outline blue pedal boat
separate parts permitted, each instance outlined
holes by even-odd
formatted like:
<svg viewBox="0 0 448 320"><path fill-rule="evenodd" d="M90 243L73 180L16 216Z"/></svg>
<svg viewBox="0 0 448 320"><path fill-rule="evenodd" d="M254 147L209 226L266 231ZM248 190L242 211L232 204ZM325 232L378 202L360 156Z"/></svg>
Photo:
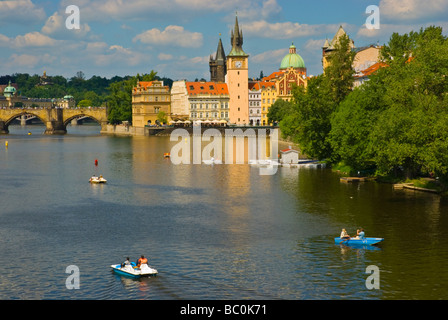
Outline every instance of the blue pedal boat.
<svg viewBox="0 0 448 320"><path fill-rule="evenodd" d="M334 239L335 243L335 244L354 245L376 245L384 241L384 238L364 237L366 238L360 239L356 238L342 239L338 237Z"/></svg>

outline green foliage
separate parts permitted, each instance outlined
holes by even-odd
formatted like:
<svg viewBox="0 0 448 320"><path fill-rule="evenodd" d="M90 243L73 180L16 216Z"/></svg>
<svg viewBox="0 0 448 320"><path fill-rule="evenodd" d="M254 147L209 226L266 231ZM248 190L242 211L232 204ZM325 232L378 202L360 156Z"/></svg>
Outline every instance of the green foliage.
<svg viewBox="0 0 448 320"><path fill-rule="evenodd" d="M393 34L388 44L384 46L381 53L388 66L379 70L369 81L351 93L345 101L340 104L332 119L331 143L338 158L354 168L361 169L373 164L377 167L377 174L384 175L393 174L411 178L419 175L432 173L443 178L448 177L448 82L446 78L448 71L448 39L442 35L442 28L430 27L424 30L403 35Z"/></svg>
<svg viewBox="0 0 448 320"><path fill-rule="evenodd" d="M166 124L168 121L167 114L163 111L159 111L157 115L157 120L158 120L160 124Z"/></svg>
<svg viewBox="0 0 448 320"><path fill-rule="evenodd" d="M332 55L330 59L331 63L323 75L310 79L307 88L295 88L292 112L284 116L280 124L282 132L300 145L303 152L312 157L326 158L336 165L352 172L365 172L373 170L379 175L410 178L429 174L440 177L440 181L448 182L448 38L444 36L440 27L428 27L417 32L401 35L394 33L387 44L380 50L384 65L370 79L358 88L353 89L353 70L347 66L353 58L351 53L347 54L348 44L344 38L339 48Z"/></svg>
<svg viewBox="0 0 448 320"><path fill-rule="evenodd" d="M153 71L150 72L152 73L141 76L138 74L135 76L121 81L115 82L110 85L108 89L110 93L107 99L109 110L108 119L110 123L117 124L123 121L128 121L132 124L132 88L136 86L137 80L142 81L151 81L155 79L157 73Z"/></svg>
<svg viewBox="0 0 448 320"><path fill-rule="evenodd" d="M282 99L277 99L273 105L269 108L269 111L267 115L269 124L270 123L277 122L279 122L288 114L292 111L292 107L291 103Z"/></svg>
<svg viewBox="0 0 448 320"><path fill-rule="evenodd" d="M290 113L284 117L280 123L280 127L283 134L291 139L300 146L302 152L313 158L323 159L332 158L333 152L330 137L332 116L339 103L351 92L353 84L353 71L352 66L354 55L350 48L350 41L347 36L343 36L335 47L335 51L331 55L331 62L330 66L326 68L324 74L310 79L307 84L307 88L299 87L293 88L293 107Z"/></svg>

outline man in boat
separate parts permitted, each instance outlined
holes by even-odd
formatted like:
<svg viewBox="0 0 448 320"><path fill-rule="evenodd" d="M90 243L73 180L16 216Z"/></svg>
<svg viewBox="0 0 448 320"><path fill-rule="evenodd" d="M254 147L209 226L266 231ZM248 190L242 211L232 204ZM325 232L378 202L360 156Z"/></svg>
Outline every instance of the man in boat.
<svg viewBox="0 0 448 320"><path fill-rule="evenodd" d="M145 255L141 255L141 258L139 259L138 260L137 266L139 269L142 264L147 264L148 262L148 260L143 256Z"/></svg>
<svg viewBox="0 0 448 320"><path fill-rule="evenodd" d="M358 230L357 228L357 236L353 238L356 239L361 239L361 240L365 238L365 233L363 228L359 228Z"/></svg>

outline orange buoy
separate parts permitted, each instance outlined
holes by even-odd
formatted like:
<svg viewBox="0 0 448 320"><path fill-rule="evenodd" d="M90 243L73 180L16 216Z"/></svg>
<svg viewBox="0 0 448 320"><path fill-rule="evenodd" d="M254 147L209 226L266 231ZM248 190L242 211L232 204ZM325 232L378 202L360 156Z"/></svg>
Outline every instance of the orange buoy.
<svg viewBox="0 0 448 320"><path fill-rule="evenodd" d="M95 166L99 165L98 164L98 160L96 158L95 160Z"/></svg>

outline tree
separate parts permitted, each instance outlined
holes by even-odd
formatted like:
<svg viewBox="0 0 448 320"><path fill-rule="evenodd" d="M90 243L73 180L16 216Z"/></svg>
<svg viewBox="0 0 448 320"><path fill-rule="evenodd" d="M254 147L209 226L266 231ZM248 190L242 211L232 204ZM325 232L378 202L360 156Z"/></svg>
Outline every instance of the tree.
<svg viewBox="0 0 448 320"><path fill-rule="evenodd" d="M167 115L164 111L159 111L157 115L157 120L162 124L166 124L168 120Z"/></svg>
<svg viewBox="0 0 448 320"><path fill-rule="evenodd" d="M353 87L354 81L353 75L354 75L353 63L355 55L355 52L351 50L350 44L350 40L347 35L340 36L338 41L335 45L335 49L331 54L329 58L330 63L325 69L325 78L331 83L332 91L332 97L336 103L341 103L351 91Z"/></svg>
<svg viewBox="0 0 448 320"><path fill-rule="evenodd" d="M328 135L331 128L330 119L336 105L331 97L332 89L328 80L324 75L320 75L309 80L306 88L300 86L293 88L293 106L290 113L283 118L280 123L280 127L283 134L290 137L295 142L299 144L301 151L310 157L322 159L327 158L331 155L331 147L328 140Z"/></svg>
<svg viewBox="0 0 448 320"><path fill-rule="evenodd" d="M339 38L339 43L335 45L335 49L331 54L329 59L330 63L326 69L324 74L309 79L306 88L300 86L293 88L293 107L288 115L286 115L280 123L280 127L283 135L288 136L295 142L299 144L301 151L310 157L322 159L327 159L332 157L333 153L329 135L331 130L331 118L339 103L343 101L352 90L353 84L353 76L354 72L352 66L354 55L350 46L350 39L345 35Z"/></svg>
<svg viewBox="0 0 448 320"><path fill-rule="evenodd" d="M138 75L124 80L111 83L108 89L110 93L107 98L108 108L108 118L109 122L113 124L117 124L123 121L128 121L132 124L132 88L136 86L137 81L140 76ZM153 71L149 75L145 75L145 81L153 81L157 73Z"/></svg>
<svg viewBox="0 0 448 320"><path fill-rule="evenodd" d="M382 55L387 65L371 77L369 81L353 91L337 108L333 117L330 138L334 153L340 159L354 168L361 169L374 164L379 175L393 174L411 178L421 174L433 173L444 179L448 179L448 97L446 93L448 88L448 40L442 33L442 28L429 27L424 30L403 35L393 34L389 42L382 50Z"/></svg>
<svg viewBox="0 0 448 320"><path fill-rule="evenodd" d="M273 105L269 108L269 111L267 115L269 124L270 123L276 122L280 122L287 114L291 112L292 108L292 107L291 103L282 99L277 99Z"/></svg>

